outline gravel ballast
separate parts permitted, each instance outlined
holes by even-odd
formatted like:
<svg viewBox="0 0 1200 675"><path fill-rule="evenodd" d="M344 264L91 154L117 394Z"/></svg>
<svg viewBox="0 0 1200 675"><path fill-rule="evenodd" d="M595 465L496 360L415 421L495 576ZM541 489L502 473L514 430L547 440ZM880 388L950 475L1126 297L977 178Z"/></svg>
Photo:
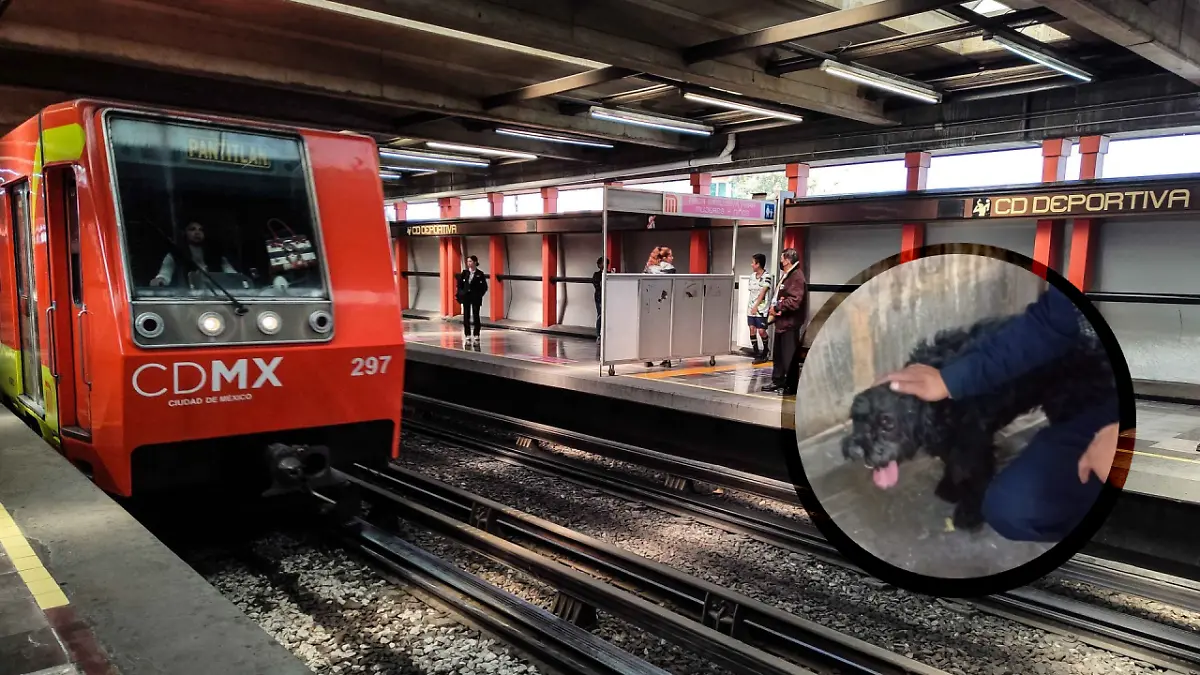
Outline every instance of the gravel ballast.
<svg viewBox="0 0 1200 675"><path fill-rule="evenodd" d="M538 668L513 652L508 646L496 642L376 575L370 568L339 550L308 539L305 535L275 534L253 542L251 555L214 554L196 566L209 582L317 674L381 673L403 675L450 673L466 675L538 675Z"/></svg>
<svg viewBox="0 0 1200 675"><path fill-rule="evenodd" d="M1079 641L978 612L962 604L915 595L800 553L792 552L634 503L413 434L405 434L400 461L407 467L666 564L697 577L725 586L787 611L952 673L990 675L1022 674L1141 673L1162 672L1157 667L1093 647ZM803 516L800 508L730 491L730 499L780 515ZM615 468L621 463L558 447L552 450ZM659 474L637 466L630 471L649 477ZM1173 617L1187 625L1196 619ZM1109 599L1120 608L1129 609L1116 600Z"/></svg>

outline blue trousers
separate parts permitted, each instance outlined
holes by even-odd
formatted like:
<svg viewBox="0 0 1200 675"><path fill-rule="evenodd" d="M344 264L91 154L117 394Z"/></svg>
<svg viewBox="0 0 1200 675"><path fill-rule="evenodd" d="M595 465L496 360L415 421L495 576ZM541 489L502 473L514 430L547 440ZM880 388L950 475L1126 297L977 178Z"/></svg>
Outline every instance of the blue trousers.
<svg viewBox="0 0 1200 675"><path fill-rule="evenodd" d="M1104 484L1093 474L1086 483L1080 483L1078 476L1078 462L1098 431L1105 426L1118 420L1118 405L1115 399L1086 410L1074 417L1046 427L1037 432L1019 456L995 477L985 493L983 512L986 522L1004 538L1017 541L1059 542L1073 531L1092 508Z"/></svg>

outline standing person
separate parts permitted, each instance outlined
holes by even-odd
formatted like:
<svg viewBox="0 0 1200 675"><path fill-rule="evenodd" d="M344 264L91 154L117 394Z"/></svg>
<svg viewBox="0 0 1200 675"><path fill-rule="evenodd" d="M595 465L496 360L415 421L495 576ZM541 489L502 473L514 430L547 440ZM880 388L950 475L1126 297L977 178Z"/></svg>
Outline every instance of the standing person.
<svg viewBox="0 0 1200 675"><path fill-rule="evenodd" d="M673 274L677 273L677 270L673 264L674 258L672 250L668 247L660 247L659 250L660 259L659 268L659 273L666 274Z"/></svg>
<svg viewBox="0 0 1200 675"><path fill-rule="evenodd" d="M801 335L805 324L805 278L799 266L799 256L795 248L787 248L780 254L780 265L783 270L775 297L768 315L768 320L775 327L775 355L771 383L763 387L763 391L776 391L785 396L796 394L799 375L799 352Z"/></svg>
<svg viewBox="0 0 1200 675"><path fill-rule="evenodd" d="M609 259L602 257L597 259L596 263L598 270L593 274L592 281L594 288L594 297L596 309L596 319L597 343L599 343L601 338L602 287L603 271L607 265L610 273L614 273L615 269L610 267L611 263Z"/></svg>
<svg viewBox="0 0 1200 675"><path fill-rule="evenodd" d="M662 260L661 253L661 247L653 247L643 271L644 274L657 274L661 273L660 264Z"/></svg>
<svg viewBox="0 0 1200 675"><path fill-rule="evenodd" d="M456 297L463 306L464 344L479 344L479 337L481 325L480 310L483 298L488 290L487 275L478 269L478 258L474 255L469 255L466 260L466 268L458 275Z"/></svg>
<svg viewBox="0 0 1200 675"><path fill-rule="evenodd" d="M644 273L655 274L674 274L676 271L673 265L673 252L667 247L655 247L652 252L646 266ZM665 359L659 364L664 367L670 367L671 363L670 359ZM654 363L649 361L645 362L645 367L653 367Z"/></svg>
<svg viewBox="0 0 1200 675"><path fill-rule="evenodd" d="M755 364L764 363L769 360L769 346L767 330L767 319L769 308L769 298L772 282L770 273L765 270L766 258L764 254L757 253L752 256L752 272L748 286L748 291L750 299L747 309L747 322L749 329ZM762 344L761 351L759 345L760 339Z"/></svg>

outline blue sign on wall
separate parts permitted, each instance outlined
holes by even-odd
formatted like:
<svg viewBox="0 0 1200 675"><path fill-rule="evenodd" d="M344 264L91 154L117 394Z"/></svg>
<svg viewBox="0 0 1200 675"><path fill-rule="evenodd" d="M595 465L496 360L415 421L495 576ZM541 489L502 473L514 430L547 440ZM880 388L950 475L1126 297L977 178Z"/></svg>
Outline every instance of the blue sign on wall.
<svg viewBox="0 0 1200 675"><path fill-rule="evenodd" d="M773 202L766 202L764 209L764 218L770 220L774 220L775 216L776 208L776 204Z"/></svg>

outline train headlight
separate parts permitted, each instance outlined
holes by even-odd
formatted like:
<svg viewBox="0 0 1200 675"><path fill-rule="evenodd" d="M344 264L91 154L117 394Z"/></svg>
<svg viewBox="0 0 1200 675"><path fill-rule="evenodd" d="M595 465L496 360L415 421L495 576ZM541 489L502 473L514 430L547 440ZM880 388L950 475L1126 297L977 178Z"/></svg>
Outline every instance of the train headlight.
<svg viewBox="0 0 1200 675"><path fill-rule="evenodd" d="M198 327L201 332L207 336L211 337L215 337L221 334L225 327L224 322L221 316L213 312L206 312L199 317L198 323Z"/></svg>
<svg viewBox="0 0 1200 675"><path fill-rule="evenodd" d="M312 313L309 318L310 327L316 332L322 334L328 333L332 328L332 318L329 313L322 310L317 310Z"/></svg>
<svg viewBox="0 0 1200 675"><path fill-rule="evenodd" d="M257 325L260 331L266 335L273 335L279 332L281 325L281 318L275 312L269 311L264 311L259 314L257 318Z"/></svg>
<svg viewBox="0 0 1200 675"><path fill-rule="evenodd" d="M164 325L162 317L153 312L144 312L135 318L135 327L138 333L144 338L151 339L158 337L164 332Z"/></svg>

